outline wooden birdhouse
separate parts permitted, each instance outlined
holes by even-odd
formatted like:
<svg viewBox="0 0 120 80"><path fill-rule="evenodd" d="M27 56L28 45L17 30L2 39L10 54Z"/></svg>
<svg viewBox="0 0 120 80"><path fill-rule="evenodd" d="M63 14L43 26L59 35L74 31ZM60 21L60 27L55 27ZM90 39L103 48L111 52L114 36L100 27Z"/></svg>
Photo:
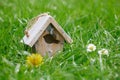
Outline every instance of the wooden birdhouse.
<svg viewBox="0 0 120 80"><path fill-rule="evenodd" d="M50 56L54 55L58 51L62 50L63 48L64 41L69 42L67 43L72 43L72 40L62 28L54 19L53 17L47 14L44 14L40 15L33 19L29 24L30 27L25 30L25 35L21 41L22 42L27 45L31 47L35 48L36 52L39 53L43 56L47 55Z"/></svg>

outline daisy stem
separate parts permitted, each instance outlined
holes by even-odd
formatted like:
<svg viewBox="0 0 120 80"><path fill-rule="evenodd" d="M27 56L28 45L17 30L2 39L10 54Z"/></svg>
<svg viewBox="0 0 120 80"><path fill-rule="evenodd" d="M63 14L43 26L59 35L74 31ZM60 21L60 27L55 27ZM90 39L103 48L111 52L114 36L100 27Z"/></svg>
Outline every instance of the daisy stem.
<svg viewBox="0 0 120 80"><path fill-rule="evenodd" d="M100 53L99 58L101 71L103 71L103 66L102 59L102 55Z"/></svg>

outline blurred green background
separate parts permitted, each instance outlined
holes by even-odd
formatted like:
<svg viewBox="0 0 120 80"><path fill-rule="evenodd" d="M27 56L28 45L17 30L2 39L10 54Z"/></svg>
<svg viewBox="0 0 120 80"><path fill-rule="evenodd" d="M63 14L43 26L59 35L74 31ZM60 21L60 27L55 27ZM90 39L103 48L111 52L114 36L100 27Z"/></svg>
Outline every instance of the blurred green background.
<svg viewBox="0 0 120 80"><path fill-rule="evenodd" d="M120 0L0 0L0 80L69 80L119 80L120 78ZM32 68L30 69L25 66L26 57L25 51L31 52L31 48L27 47L27 49L24 44L20 43L20 41L24 35L24 31L28 21L34 17L45 12L49 12L69 35L70 35L74 42L70 44L65 43L63 52L60 53L62 54L56 55L52 58L45 58L44 60L44 64L40 66L37 68ZM109 57L103 56L103 63L104 69L102 72L100 69L99 57L97 51L102 48L105 48L109 50ZM97 49L96 51L91 53L87 53L86 49L86 45L90 43L92 43L96 45ZM90 61L93 59L95 62ZM17 72L15 71L18 70Z"/></svg>

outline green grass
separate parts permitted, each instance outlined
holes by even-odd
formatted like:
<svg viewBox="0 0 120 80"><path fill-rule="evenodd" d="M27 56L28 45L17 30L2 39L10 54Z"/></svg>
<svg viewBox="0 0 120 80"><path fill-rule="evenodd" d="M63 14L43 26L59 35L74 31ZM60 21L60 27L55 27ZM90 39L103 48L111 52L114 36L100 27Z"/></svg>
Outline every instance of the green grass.
<svg viewBox="0 0 120 80"><path fill-rule="evenodd" d="M120 80L120 5L120 1L118 0L0 0L0 80ZM44 64L37 68L28 69L25 65L26 55L22 52L25 51L31 52L31 48L26 48L23 43L21 45L20 41L24 35L24 31L28 21L32 18L44 12L50 12L50 13L58 22L69 35L70 35L74 42L70 44L65 43L63 52L60 53L62 54L56 55L52 58L54 59L46 58L44 60ZM109 50L109 57L105 56L102 56L104 69L105 70L101 71L99 60L99 54L96 52L102 48L105 48ZM97 49L95 52L87 53L86 49L86 45L90 43L92 43L96 45ZM17 65L20 65L20 70L16 74L15 70ZM90 60L95 58L95 62L94 63Z"/></svg>

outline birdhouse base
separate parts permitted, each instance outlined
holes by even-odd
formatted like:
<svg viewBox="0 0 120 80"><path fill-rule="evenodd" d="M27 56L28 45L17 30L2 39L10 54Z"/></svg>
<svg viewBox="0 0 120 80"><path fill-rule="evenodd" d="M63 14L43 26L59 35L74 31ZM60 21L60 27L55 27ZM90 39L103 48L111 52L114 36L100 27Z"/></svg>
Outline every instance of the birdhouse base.
<svg viewBox="0 0 120 80"><path fill-rule="evenodd" d="M50 57L56 55L58 53L60 52L58 51L63 51L63 45L62 47L58 47L51 45L47 46L50 47L48 50L44 49L43 50L38 48L32 48L35 50L33 51L40 54L42 54L40 55L44 57L45 56L49 56ZM57 50L52 50L52 49L56 49ZM44 45L44 47L45 47L45 46ZM51 48L51 46L52 46L52 47Z"/></svg>
<svg viewBox="0 0 120 80"><path fill-rule="evenodd" d="M36 42L38 43L36 43L34 48L36 51L36 53L39 53L43 56L50 56L50 57L54 55L59 51L62 51L63 49L63 44L55 44L57 43L48 44L43 40L45 39L42 39L39 41ZM42 40L42 44L41 41Z"/></svg>

